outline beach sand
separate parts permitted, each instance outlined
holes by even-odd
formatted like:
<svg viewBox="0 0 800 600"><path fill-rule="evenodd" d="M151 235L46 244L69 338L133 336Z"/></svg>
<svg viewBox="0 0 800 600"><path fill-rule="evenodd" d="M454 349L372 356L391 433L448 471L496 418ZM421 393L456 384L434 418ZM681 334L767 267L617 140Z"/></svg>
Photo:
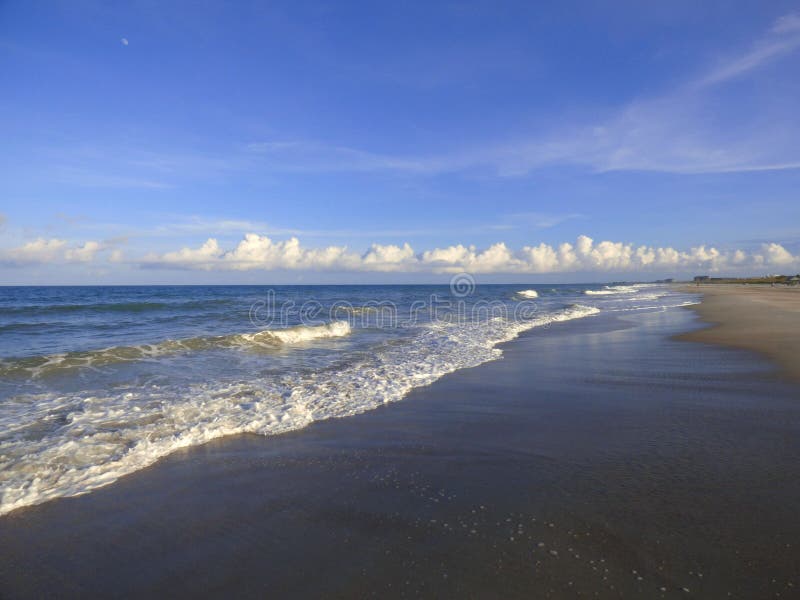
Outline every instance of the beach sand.
<svg viewBox="0 0 800 600"><path fill-rule="evenodd" d="M800 584L800 404L796 386L773 377L770 362L749 352L671 339L676 333L702 326L694 312L678 309L619 317L605 315L533 330L504 346L504 359L449 375L394 404L353 417L315 423L304 430L273 437L237 436L182 451L94 493L22 509L0 519L0 596L5 597L187 597L194 596L352 598L368 597L537 598L764 598L797 596Z"/></svg>
<svg viewBox="0 0 800 600"><path fill-rule="evenodd" d="M774 287L719 284L683 288L690 292L694 291L704 294L702 303L692 307L711 327L690 332L681 336L683 340L717 344L757 351L769 357L779 365L783 374L796 382L800 382L800 287Z"/></svg>

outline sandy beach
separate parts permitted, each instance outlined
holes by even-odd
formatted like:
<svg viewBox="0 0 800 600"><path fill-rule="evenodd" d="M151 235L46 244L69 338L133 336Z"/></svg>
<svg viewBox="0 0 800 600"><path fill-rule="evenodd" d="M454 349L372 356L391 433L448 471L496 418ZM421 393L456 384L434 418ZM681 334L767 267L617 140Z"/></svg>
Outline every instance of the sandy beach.
<svg viewBox="0 0 800 600"><path fill-rule="evenodd" d="M608 315L531 331L504 346L504 359L452 374L396 403L353 417L324 421L282 436L234 436L180 452L93 493L25 508L0 518L0 594L4 597L189 597L197 595L251 597L656 598L743 598L790 597L800 586L800 527L795 512L800 499L800 407L795 386L772 377L771 363L748 351L676 340L677 333L702 326L692 311L676 309L616 317Z"/></svg>
<svg viewBox="0 0 800 600"><path fill-rule="evenodd" d="M759 352L774 360L781 370L782 374L796 382L800 380L800 287L773 287L749 285L722 284L682 288L688 292L698 292L704 294L702 303L691 307L711 326L684 334L679 338L684 340L724 345Z"/></svg>

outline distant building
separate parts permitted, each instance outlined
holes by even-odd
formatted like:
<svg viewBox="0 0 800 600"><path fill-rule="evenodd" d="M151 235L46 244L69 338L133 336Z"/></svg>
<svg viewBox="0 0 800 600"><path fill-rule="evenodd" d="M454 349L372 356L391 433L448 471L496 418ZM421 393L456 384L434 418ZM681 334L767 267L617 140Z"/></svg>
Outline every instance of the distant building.
<svg viewBox="0 0 800 600"><path fill-rule="evenodd" d="M710 276L705 275L703 276L695 276L694 278L694 282L700 283L701 282L706 282L710 280Z"/></svg>
<svg viewBox="0 0 800 600"><path fill-rule="evenodd" d="M800 274L787 278L787 283L792 286L795 286L800 285Z"/></svg>

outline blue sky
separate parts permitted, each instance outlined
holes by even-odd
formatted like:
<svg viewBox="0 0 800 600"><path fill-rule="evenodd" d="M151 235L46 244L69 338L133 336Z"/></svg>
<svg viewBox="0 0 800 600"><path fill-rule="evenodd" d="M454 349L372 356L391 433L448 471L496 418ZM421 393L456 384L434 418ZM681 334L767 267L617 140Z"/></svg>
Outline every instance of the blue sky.
<svg viewBox="0 0 800 600"><path fill-rule="evenodd" d="M159 283L441 281L464 269L487 281L568 281L679 276L701 271L735 273L800 271L800 8L789 2L551 3L388 3L44 2L5 1L0 10L0 283Z"/></svg>

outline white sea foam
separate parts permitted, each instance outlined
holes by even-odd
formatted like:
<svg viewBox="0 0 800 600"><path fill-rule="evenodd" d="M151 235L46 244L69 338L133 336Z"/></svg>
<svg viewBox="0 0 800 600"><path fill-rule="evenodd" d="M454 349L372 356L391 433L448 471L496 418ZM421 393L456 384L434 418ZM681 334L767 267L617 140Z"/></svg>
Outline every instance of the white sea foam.
<svg viewBox="0 0 800 600"><path fill-rule="evenodd" d="M603 312L627 312L647 310L654 311L665 311L669 309L694 305L699 304L699 301L685 301L672 304L643 305L641 306L629 306L622 308L607 308L603 309Z"/></svg>
<svg viewBox="0 0 800 600"><path fill-rule="evenodd" d="M313 326L299 326L282 329L266 330L252 334L240 334L237 338L250 343L270 343L276 341L283 344L295 344L325 338L341 337L350 334L351 330L348 321L335 321L330 323Z"/></svg>
<svg viewBox="0 0 800 600"><path fill-rule="evenodd" d="M538 298L539 296L538 291L531 289L527 290L524 290L516 292L516 295L525 298L529 299Z"/></svg>
<svg viewBox="0 0 800 600"><path fill-rule="evenodd" d="M180 448L198 445L223 436L247 432L268 435L299 429L317 420L353 415L402 398L413 388L431 383L447 373L498 358L502 352L496 346L531 328L594 315L601 311L594 307L575 305L556 312L540 315L531 320L510 322L499 318L476 324L437 322L421 327L416 335L402 343L390 343L348 365L298 374L236 382L211 381L179 388L154 384L121 392L106 390L62 396L32 395L12 399L4 411L0 427L0 514L58 497L79 495L111 483L122 476L143 468ZM310 334L285 330L281 334L294 341L308 339ZM347 335L344 325L330 324L328 335Z"/></svg>
<svg viewBox="0 0 800 600"><path fill-rule="evenodd" d="M354 315L371 314L383 311L391 311L392 307L376 303L373 305L354 306L346 304L339 304L332 307L331 312L334 315L339 315L339 313Z"/></svg>
<svg viewBox="0 0 800 600"><path fill-rule="evenodd" d="M590 295L604 295L627 294L634 293L639 290L639 286L633 285L629 286L625 285L618 285L614 286L606 286L600 290L585 290L583 294Z"/></svg>

